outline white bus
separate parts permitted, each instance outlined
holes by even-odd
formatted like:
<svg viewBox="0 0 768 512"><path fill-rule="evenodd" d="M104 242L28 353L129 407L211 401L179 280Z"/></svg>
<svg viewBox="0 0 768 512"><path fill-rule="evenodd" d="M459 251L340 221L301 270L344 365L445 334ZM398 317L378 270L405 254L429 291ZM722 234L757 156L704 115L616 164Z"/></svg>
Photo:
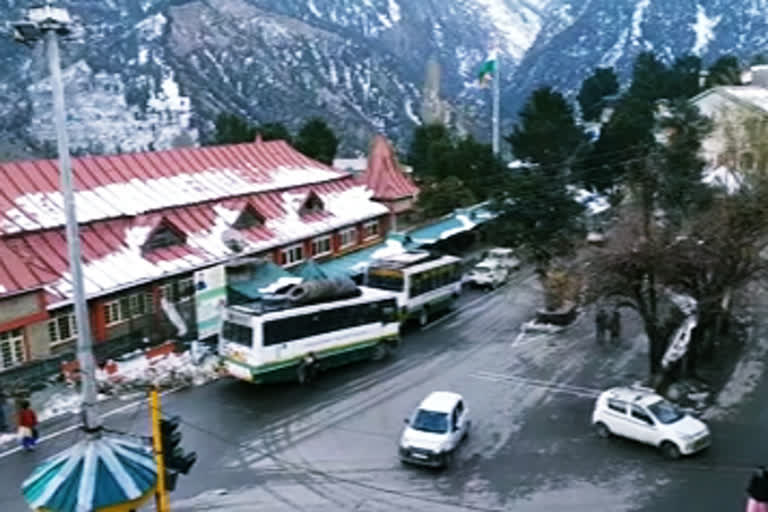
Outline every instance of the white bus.
<svg viewBox="0 0 768 512"><path fill-rule="evenodd" d="M399 322L396 299L392 293L359 286L360 294L356 297L298 306L287 300L278 301L262 300L226 308L221 326L219 350L228 373L237 378L256 383L296 380L302 383L309 381L316 372L362 359L383 359L399 345Z"/></svg>
<svg viewBox="0 0 768 512"><path fill-rule="evenodd" d="M432 257L429 252L413 251L372 263L368 268L365 282L366 286L394 292L397 297L399 310L402 322L415 317L422 326L429 322L429 317L437 311L450 308L454 299L460 295L462 287L462 259L452 256Z"/></svg>

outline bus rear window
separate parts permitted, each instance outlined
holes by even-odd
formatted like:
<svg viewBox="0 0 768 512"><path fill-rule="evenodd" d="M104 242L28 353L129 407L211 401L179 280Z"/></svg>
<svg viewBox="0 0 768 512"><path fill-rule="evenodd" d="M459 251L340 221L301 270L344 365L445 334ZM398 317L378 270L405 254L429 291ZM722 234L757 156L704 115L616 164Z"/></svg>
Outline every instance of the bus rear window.
<svg viewBox="0 0 768 512"><path fill-rule="evenodd" d="M222 328L222 336L224 340L246 346L251 348L253 340L253 331L250 327L225 321Z"/></svg>
<svg viewBox="0 0 768 512"><path fill-rule="evenodd" d="M405 283L401 272L389 270L371 270L368 275L367 286L374 288L382 289L392 291L402 291Z"/></svg>

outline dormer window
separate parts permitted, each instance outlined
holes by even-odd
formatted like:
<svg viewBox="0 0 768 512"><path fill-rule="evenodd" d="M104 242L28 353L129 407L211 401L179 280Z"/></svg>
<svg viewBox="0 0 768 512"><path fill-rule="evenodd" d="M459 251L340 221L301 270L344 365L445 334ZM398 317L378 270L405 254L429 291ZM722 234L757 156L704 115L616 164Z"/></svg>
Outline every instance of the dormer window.
<svg viewBox="0 0 768 512"><path fill-rule="evenodd" d="M164 220L152 231L142 247L142 252L146 252L185 244L185 235L169 223Z"/></svg>
<svg viewBox="0 0 768 512"><path fill-rule="evenodd" d="M248 204L243 210L231 227L235 229L240 230L263 226L265 222L265 218L254 208Z"/></svg>
<svg viewBox="0 0 768 512"><path fill-rule="evenodd" d="M305 215L322 212L324 209L324 203L315 192L310 192L299 211L300 215Z"/></svg>

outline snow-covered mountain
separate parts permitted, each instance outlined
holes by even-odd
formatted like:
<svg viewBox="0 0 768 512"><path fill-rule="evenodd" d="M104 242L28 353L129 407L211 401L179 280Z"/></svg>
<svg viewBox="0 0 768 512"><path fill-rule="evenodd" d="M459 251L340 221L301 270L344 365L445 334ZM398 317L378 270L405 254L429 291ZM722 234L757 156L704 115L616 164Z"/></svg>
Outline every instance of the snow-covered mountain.
<svg viewBox="0 0 768 512"><path fill-rule="evenodd" d="M508 127L531 89L547 83L566 91L575 90L596 65L615 65L626 76L635 54L649 48L668 58L694 51L709 61L725 51L751 57L767 46L768 0L188 0L59 0L86 23L85 40L67 43L64 48L71 134L77 147L109 151L188 144L209 133L217 112L236 112L256 122L282 121L294 130L311 115L323 116L342 137L345 151L364 149L372 132L385 131L403 148L425 109L436 108L424 88L427 69L440 78L441 114L446 113L459 127L485 135L489 116L489 91L474 88L475 71L494 42L501 50L505 122ZM28 49L0 39L0 132L6 140L33 142L50 138L50 104L42 48ZM21 16L20 0L0 0L0 11L13 20Z"/></svg>

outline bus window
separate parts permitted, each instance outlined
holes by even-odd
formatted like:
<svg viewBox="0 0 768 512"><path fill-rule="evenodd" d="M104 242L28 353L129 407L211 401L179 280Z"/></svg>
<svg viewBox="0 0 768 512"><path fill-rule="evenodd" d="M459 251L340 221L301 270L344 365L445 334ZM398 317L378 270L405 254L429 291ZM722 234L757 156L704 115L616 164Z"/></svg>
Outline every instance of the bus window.
<svg viewBox="0 0 768 512"><path fill-rule="evenodd" d="M367 285L373 288L377 288L392 291L403 291L403 276L401 272L384 269L374 269L369 272Z"/></svg>
<svg viewBox="0 0 768 512"><path fill-rule="evenodd" d="M222 337L227 341L250 347L252 346L253 332L252 328L230 322L224 321L222 329Z"/></svg>

